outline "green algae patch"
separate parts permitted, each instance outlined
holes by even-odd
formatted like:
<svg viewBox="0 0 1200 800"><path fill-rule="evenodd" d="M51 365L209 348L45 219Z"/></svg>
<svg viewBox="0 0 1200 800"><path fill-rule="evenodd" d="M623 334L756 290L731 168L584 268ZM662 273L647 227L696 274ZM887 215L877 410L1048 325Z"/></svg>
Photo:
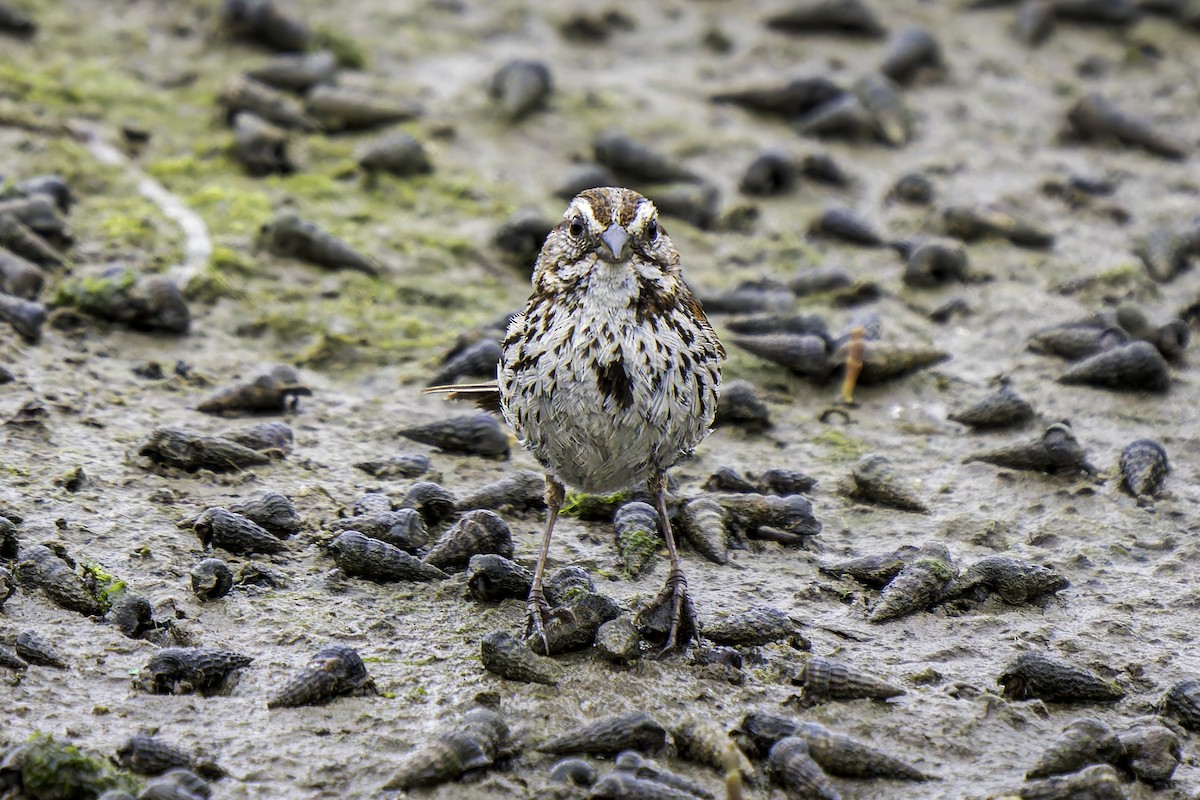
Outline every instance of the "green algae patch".
<svg viewBox="0 0 1200 800"><path fill-rule="evenodd" d="M322 332L296 359L296 366L327 370L344 370L360 364L366 359L364 351L368 348L369 342L362 338L341 334Z"/></svg>
<svg viewBox="0 0 1200 800"><path fill-rule="evenodd" d="M447 175L434 172L433 174L413 176L402 180L381 182L366 195L382 204L380 211L384 219L398 210L412 212L417 216L456 219L471 219L481 217L500 217L514 210L504 191L487 191L479 175Z"/></svg>
<svg viewBox="0 0 1200 800"><path fill-rule="evenodd" d="M623 565L626 579L640 575L654 561L661 541L654 532L640 529L625 530L618 536L617 543L618 554Z"/></svg>
<svg viewBox="0 0 1200 800"><path fill-rule="evenodd" d="M319 134L313 134L306 137L305 142L307 153L310 159L323 162L338 162L352 158L357 146L357 140L341 137L342 138Z"/></svg>
<svg viewBox="0 0 1200 800"><path fill-rule="evenodd" d="M116 108L144 113L168 113L169 101L105 57L82 58L75 56L47 63L39 59L21 63L6 59L0 60L0 85L5 86L6 93L18 100L80 115L104 117Z"/></svg>
<svg viewBox="0 0 1200 800"><path fill-rule="evenodd" d="M355 39L329 27L323 26L316 26L313 30L313 41L311 50L328 50L333 53L339 65L343 68L361 70L367 69L369 61L365 47Z"/></svg>
<svg viewBox="0 0 1200 800"><path fill-rule="evenodd" d="M87 560L82 567L85 579L94 586L93 590L101 604L106 608L110 607L111 603L127 591L127 585L125 581L113 575L103 568L98 562Z"/></svg>
<svg viewBox="0 0 1200 800"><path fill-rule="evenodd" d="M95 196L109 193L126 182L125 174L119 165L100 164L82 143L64 136L42 139L38 147L22 154L22 174L31 175L46 173L54 173L61 176L81 200L81 206L85 206L89 199ZM76 212L71 214L71 222L73 226L78 224L80 214Z"/></svg>
<svg viewBox="0 0 1200 800"><path fill-rule="evenodd" d="M205 160L195 155L185 155L160 159L149 164L146 168L146 172L157 179L173 181L183 178L198 178L212 175L214 171L210 165L205 163Z"/></svg>
<svg viewBox="0 0 1200 800"><path fill-rule="evenodd" d="M861 457L870 451L868 444L860 438L851 436L836 428L827 428L811 438L812 443L822 446L825 450L826 455L840 462L854 460Z"/></svg>
<svg viewBox="0 0 1200 800"><path fill-rule="evenodd" d="M330 202L343 201L354 191L330 176L318 173L306 172L297 172L286 176L273 175L266 179L266 185L283 191L289 196L317 202Z"/></svg>
<svg viewBox="0 0 1200 800"><path fill-rule="evenodd" d="M107 759L99 755L56 740L52 735L36 732L21 748L20 778L24 795L37 800L84 800L97 797L108 790L120 790L136 795L141 789L138 781L126 773L116 770Z"/></svg>
<svg viewBox="0 0 1200 800"><path fill-rule="evenodd" d="M158 207L144 198L136 196L108 197L99 200L94 198L89 201L92 213L88 215L80 215L76 228L76 234L102 241L106 248L123 253L136 252L145 256L153 263L165 265L182 260L181 235L176 225L164 216Z"/></svg>
<svg viewBox="0 0 1200 800"><path fill-rule="evenodd" d="M93 275L62 281L57 285L49 305L59 307L72 307L97 316L105 316L119 298L129 293L136 283L136 275L132 271L121 269L99 275Z"/></svg>
<svg viewBox="0 0 1200 800"><path fill-rule="evenodd" d="M78 209L71 217L71 232L77 240L95 243L102 254L115 260L135 260L143 270L158 271L183 260L183 236L177 225L163 214L158 206L129 189L123 194L115 187L106 187L104 194L84 195Z"/></svg>
<svg viewBox="0 0 1200 800"><path fill-rule="evenodd" d="M246 295L244 289L235 284L227 275L210 267L193 275L182 288L182 294L188 301L210 304L224 298L239 300L245 299Z"/></svg>
<svg viewBox="0 0 1200 800"><path fill-rule="evenodd" d="M580 492L568 491L565 498L560 512L567 516L573 516L584 520L601 521L610 521L616 510L628 500L630 492L623 490L607 495L591 494Z"/></svg>
<svg viewBox="0 0 1200 800"><path fill-rule="evenodd" d="M214 246L207 266L209 271L225 277L234 276L248 277L256 273L255 260L250 255L232 248L223 246Z"/></svg>
<svg viewBox="0 0 1200 800"><path fill-rule="evenodd" d="M443 254L453 262L481 261L483 257L476 243L469 239L440 231L413 230L405 240L397 243L404 253L412 255L427 255L436 259L439 254Z"/></svg>
<svg viewBox="0 0 1200 800"><path fill-rule="evenodd" d="M222 184L213 183L196 190L186 197L186 201L190 208L203 218L214 236L225 234L245 235L254 233L273 216L271 204L268 194L259 190L245 190Z"/></svg>

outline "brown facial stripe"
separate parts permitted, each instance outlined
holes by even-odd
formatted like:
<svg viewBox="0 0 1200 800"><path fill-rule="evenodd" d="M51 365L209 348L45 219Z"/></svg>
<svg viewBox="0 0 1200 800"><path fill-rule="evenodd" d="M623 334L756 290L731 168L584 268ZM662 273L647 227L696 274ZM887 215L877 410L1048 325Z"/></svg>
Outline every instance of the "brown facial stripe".
<svg viewBox="0 0 1200 800"><path fill-rule="evenodd" d="M613 399L621 409L627 409L631 407L634 401L631 381L626 371L623 359L619 355L616 360L604 365L595 364L594 368L597 376L597 387L604 396Z"/></svg>
<svg viewBox="0 0 1200 800"><path fill-rule="evenodd" d="M639 207L644 200L641 195L631 191L625 190L620 194L619 199L620 205L618 209L617 220L618 224L628 229L637 214Z"/></svg>
<svg viewBox="0 0 1200 800"><path fill-rule="evenodd" d="M583 191L580 195L590 206L596 221L603 230L613 223L615 213L616 224L627 228L637 215L639 207L647 200L640 194L628 189L606 187Z"/></svg>

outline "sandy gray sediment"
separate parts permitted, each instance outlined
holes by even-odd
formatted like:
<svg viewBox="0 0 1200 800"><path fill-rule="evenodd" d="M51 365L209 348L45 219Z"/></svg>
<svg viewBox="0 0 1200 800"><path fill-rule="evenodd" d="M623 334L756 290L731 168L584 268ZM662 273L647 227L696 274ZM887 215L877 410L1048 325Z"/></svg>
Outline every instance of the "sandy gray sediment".
<svg viewBox="0 0 1200 800"><path fill-rule="evenodd" d="M804 717L875 746L940 779L927 784L834 780L844 798L987 798L1009 793L1069 721L1088 715L1124 732L1175 682L1196 676L1197 444L1194 373L1185 355L1166 394L1121 393L1057 383L1066 363L1025 349L1031 333L1128 300L1163 322L1198 300L1200 271L1155 284L1132 251L1137 232L1195 216L1200 165L1113 146L1059 141L1067 107L1093 90L1194 141L1200 38L1156 17L1122 31L1061 23L1045 46L1027 50L1007 35L1012 9L970 12L915 0L875 3L889 29L923 24L940 40L948 68L941 80L918 77L903 95L915 112L914 139L901 148L798 137L785 122L705 100L712 93L822 73L847 86L880 63L883 40L786 36L760 24L779 3L643 4L599 44L571 39L570 13L554 3L294 3L298 14L359 44L370 63L345 82L421 102L426 115L400 127L427 144L435 173L364 187L354 174L353 153L370 134L296 136L297 175L250 179L225 154L232 136L220 125L214 99L229 77L264 62L267 53L214 36L216 3L128 5L118 17L85 0L26 3L42 25L31 42L5 41L0 58L0 110L23 125L0 125L0 174L16 179L55 170L71 178L80 202L71 213L73 271L113 264L154 271L192 262L197 244L137 190L149 175L205 220L215 253L193 288L191 333L153 336L102 323L46 331L36 346L0 326L0 361L17 379L0 387L0 419L39 398L48 412L43 425L0 425L0 513L15 511L22 543L57 541L123 579L196 643L254 657L229 696L151 696L131 684L158 648L22 590L0 609L0 633L35 630L68 656L68 669L0 670L4 747L40 730L108 755L139 730L212 755L230 774L215 791L227 798L375 796L406 754L455 722L479 692L493 692L526 755L477 784L411 792L426 797L521 797L544 781L553 759L533 752L534 741L608 715L647 710L668 728L693 713L733 726L751 708L778 711L801 690L788 680L806 655L784 643L765 645L738 687L681 659L616 666L588 653L564 655L558 687L503 681L480 666L479 640L492 630L520 631L523 602L482 605L468 599L462 573L442 582L381 584L332 577L324 527L366 490L402 498L412 479L376 480L352 465L405 452L429 454L430 476L458 496L536 463L517 447L508 462L448 454L396 437L398 429L466 412L419 391L457 335L521 307L529 274L506 265L489 240L502 221L528 207L553 220L565 206L552 192L600 131L616 126L671 156L718 187L724 212L752 204L759 214L747 233L701 229L666 219L691 286L709 295L764 276L786 281L808 266L837 266L883 290L868 306L839 308L828 293L796 300L797 310L824 315L836 334L863 308L879 313L887 340L944 349L952 359L897 381L857 389L858 407L820 421L839 388L803 380L732 347L725 378L751 380L767 396L774 426L761 434L722 427L674 475L690 497L718 467L800 469L820 481L808 495L824 530L803 550L764 542L718 566L686 550L683 563L700 617L772 604L798 620L813 652L885 678L907 692L891 701L824 702ZM877 591L818 574L822 562L940 541L961 566L997 553L1052 567L1071 583L1043 606L1008 606L998 599L868 624ZM176 424L209 434L260 420L218 419L194 410L217 387L252 378L273 363L294 363L313 394L284 418L295 431L295 451L273 464L220 474L155 471L136 451L153 427ZM990 280L926 290L906 288L896 253L805 239L807 224L831 201L855 207L894 239L936 229L939 204L1011 204L1056 233L1053 249L1022 249L995 238L967 244L971 273ZM251 562L278 574L282 586L244 586L203 605L191 594L189 570L207 555L181 520L273 490L293 498L306 524L277 556L217 554L236 570ZM1045 650L1123 686L1123 701L1075 706L1001 699L996 677L1024 650ZM330 272L253 250L257 228L283 209L299 212L380 259L382 277ZM622 604L653 596L666 576L666 557L637 579L622 579L609 524L560 519L551 566L582 565ZM267 699L329 642L353 646L380 692L313 707L267 709ZM962 462L967 455L1028 439L1066 418L1100 475L1046 475ZM766 147L796 155L828 152L855 181L843 189L803 179L782 197L748 198L736 190L744 168ZM487 100L487 78L504 60L534 52L551 64L555 88L547 109L510 124ZM839 485L865 453L882 453L919 487L927 515L853 501ZM1026 428L975 434L945 418L984 395L1001 373L1038 414ZM1115 468L1123 447L1141 436L1161 441L1172 463L1165 494L1146 509L1122 490ZM52 124L81 116L116 144L123 125L152 135L132 157L138 172L102 162ZM1183 734L1184 759L1168 789L1130 784L1130 799L1192 797L1200 790L1195 733ZM1074 176L1114 181L1115 193L1074 208L1039 187ZM931 209L883 202L896 178L916 170L931 177L938 199ZM520 564L533 566L543 521L536 512L506 512ZM925 315L958 295L970 311L939 326ZM672 767L716 790L716 773L672 760ZM133 374L151 360L163 365L162 379Z"/></svg>

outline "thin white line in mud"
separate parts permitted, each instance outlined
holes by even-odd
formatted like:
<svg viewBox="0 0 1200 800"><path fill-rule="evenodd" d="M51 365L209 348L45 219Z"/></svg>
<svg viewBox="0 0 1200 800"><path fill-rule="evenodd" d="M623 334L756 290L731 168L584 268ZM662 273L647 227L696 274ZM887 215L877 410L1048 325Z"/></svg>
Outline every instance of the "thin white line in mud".
<svg viewBox="0 0 1200 800"><path fill-rule="evenodd" d="M147 175L116 148L103 139L96 129L76 123L74 127L81 133L80 139L97 160L105 164L119 166L134 177L140 194L155 205L181 228L185 238L183 262L169 269L166 275L181 288L195 275L207 266L212 254L212 241L204 220L175 195L170 192L160 183Z"/></svg>

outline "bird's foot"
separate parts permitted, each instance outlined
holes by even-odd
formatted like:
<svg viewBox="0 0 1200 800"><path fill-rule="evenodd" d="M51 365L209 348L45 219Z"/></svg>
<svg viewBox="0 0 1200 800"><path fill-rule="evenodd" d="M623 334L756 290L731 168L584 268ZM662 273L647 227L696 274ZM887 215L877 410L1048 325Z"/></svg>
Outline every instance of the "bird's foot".
<svg viewBox="0 0 1200 800"><path fill-rule="evenodd" d="M687 582L682 570L676 568L671 571L663 588L646 609L639 614L639 622L648 628L655 629L661 633L665 627L666 635L663 646L657 657L662 658L686 647L687 643L697 632L694 608L687 591Z"/></svg>
<svg viewBox="0 0 1200 800"><path fill-rule="evenodd" d="M542 590L539 588L530 590L526 605L526 621L523 638L527 641L535 637L539 638L544 648L543 652L548 655L550 651L549 643L546 633L546 627L553 614L545 598Z"/></svg>

